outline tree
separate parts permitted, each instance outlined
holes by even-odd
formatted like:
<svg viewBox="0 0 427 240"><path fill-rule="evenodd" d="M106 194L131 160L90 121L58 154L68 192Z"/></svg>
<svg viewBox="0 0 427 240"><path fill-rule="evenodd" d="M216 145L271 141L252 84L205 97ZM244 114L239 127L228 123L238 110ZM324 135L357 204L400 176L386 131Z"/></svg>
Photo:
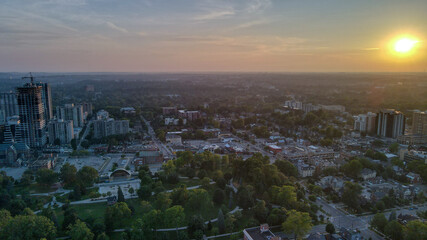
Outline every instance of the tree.
<svg viewBox="0 0 427 240"><path fill-rule="evenodd" d="M330 234L334 234L335 232L335 228L333 224L332 223L328 223L325 228L326 229L324 230Z"/></svg>
<svg viewBox="0 0 427 240"><path fill-rule="evenodd" d="M345 175L349 177L356 178L358 177L360 173L363 168L363 166L358 159L354 159L352 160L341 167L341 169L344 173Z"/></svg>
<svg viewBox="0 0 427 240"><path fill-rule="evenodd" d="M275 164L280 171L286 176L298 177L298 171L296 167L292 163L287 160L279 160L275 162Z"/></svg>
<svg viewBox="0 0 427 240"><path fill-rule="evenodd" d="M172 200L172 204L175 205L180 205L184 206L187 201L189 197L189 192L186 187L185 185L182 185L178 188L176 188L172 191L170 196Z"/></svg>
<svg viewBox="0 0 427 240"><path fill-rule="evenodd" d="M12 219L11 215L9 211L5 209L1 209L0 212L0 228L1 230L4 226L5 225Z"/></svg>
<svg viewBox="0 0 427 240"><path fill-rule="evenodd" d="M407 240L412 240L427 239L427 223L419 221L410 221L406 226L406 227L404 230L404 239Z"/></svg>
<svg viewBox="0 0 427 240"><path fill-rule="evenodd" d="M20 215L15 217L7 222L4 226L0 231L0 239L7 240L16 240L39 239L55 239L56 229L54 225L50 220L43 216L38 216L34 215L28 216L24 216Z"/></svg>
<svg viewBox="0 0 427 240"><path fill-rule="evenodd" d="M53 170L44 168L42 168L38 170L36 174L36 179L37 183L42 184L40 185L50 186L57 181L58 177L58 176Z"/></svg>
<svg viewBox="0 0 427 240"><path fill-rule="evenodd" d="M396 213L394 209L390 214L389 217L388 221L390 222L396 220Z"/></svg>
<svg viewBox="0 0 427 240"><path fill-rule="evenodd" d="M86 166L82 167L77 173L77 176L78 178L85 187L89 187L92 186L95 181L98 177L98 171L92 167Z"/></svg>
<svg viewBox="0 0 427 240"><path fill-rule="evenodd" d="M157 194L156 200L154 205L155 205L157 209L162 210L162 211L167 209L171 205L172 201L169 196L171 194L164 192Z"/></svg>
<svg viewBox="0 0 427 240"><path fill-rule="evenodd" d="M311 229L312 228L311 219L308 213L303 212L299 212L295 210L289 210L287 214L288 216L286 220L282 225L282 228L284 232L290 234L294 234L296 240L297 239L302 239L302 237L306 235Z"/></svg>
<svg viewBox="0 0 427 240"><path fill-rule="evenodd" d="M73 186L74 186L77 181L77 175L76 177L77 170L75 166L68 163L66 163L61 167L60 172L60 179L64 184L66 187Z"/></svg>
<svg viewBox="0 0 427 240"><path fill-rule="evenodd" d="M120 186L119 185L118 192L118 200L116 201L120 202L124 202L125 200L123 192Z"/></svg>
<svg viewBox="0 0 427 240"><path fill-rule="evenodd" d="M297 195L295 187L286 185L285 185L281 187L274 186L269 189L271 199L275 203L288 208L292 207L296 202L297 200Z"/></svg>
<svg viewBox="0 0 427 240"><path fill-rule="evenodd" d="M371 222L371 226L377 229L382 232L384 232L384 229L387 224L387 220L383 213L378 213L372 218Z"/></svg>
<svg viewBox="0 0 427 240"><path fill-rule="evenodd" d="M122 226L123 222L124 221L118 221L118 219L125 219L130 217L131 215L131 211L128 206L125 202L119 202L109 207L106 209L105 216L105 223L106 229L107 231L111 231L116 227Z"/></svg>
<svg viewBox="0 0 427 240"><path fill-rule="evenodd" d="M164 215L165 222L168 227L174 227L176 228L177 236L178 238L178 228L179 226L184 224L185 218L184 210L182 206L181 206L178 205L174 206L165 210Z"/></svg>
<svg viewBox="0 0 427 240"><path fill-rule="evenodd" d="M61 142L59 138L57 138L55 139L53 144L57 146L61 145Z"/></svg>
<svg viewBox="0 0 427 240"><path fill-rule="evenodd" d="M394 220L390 222L385 226L384 233L393 240L398 240L403 239L403 232L402 225L400 224L395 220Z"/></svg>
<svg viewBox="0 0 427 240"><path fill-rule="evenodd" d="M389 151L393 153L397 153L399 146L399 144L397 143L392 143L389 147Z"/></svg>
<svg viewBox="0 0 427 240"><path fill-rule="evenodd" d="M86 225L85 223L80 221L81 220L77 220L75 224L70 226L69 229L68 233L70 236L72 240L92 240L94 236L94 235L91 231Z"/></svg>
<svg viewBox="0 0 427 240"><path fill-rule="evenodd" d="M218 225L219 233L221 234L225 233L226 229L225 226L225 222L223 213L221 209L220 209L218 213Z"/></svg>
<svg viewBox="0 0 427 240"><path fill-rule="evenodd" d="M251 193L244 187L240 187L238 190L237 195L237 201L238 205L244 209L247 209L253 206L254 204L254 200Z"/></svg>
<svg viewBox="0 0 427 240"><path fill-rule="evenodd" d="M267 220L268 214L268 209L266 207L265 201L263 200L259 201L258 201L253 209L255 218L260 222L265 222Z"/></svg>
<svg viewBox="0 0 427 240"><path fill-rule="evenodd" d="M271 226L280 225L284 222L285 212L281 209L277 208L273 208L270 213L267 219L267 223Z"/></svg>
<svg viewBox="0 0 427 240"><path fill-rule="evenodd" d="M137 191L138 197L143 200L148 200L152 195L152 190L151 185L141 185L141 186Z"/></svg>
<svg viewBox="0 0 427 240"><path fill-rule="evenodd" d="M77 141L74 137L71 141L71 145L74 151L77 150Z"/></svg>
<svg viewBox="0 0 427 240"><path fill-rule="evenodd" d="M69 227L68 226L75 224L78 218L76 211L74 208L67 208L64 212L64 219L62 225L63 230L65 230Z"/></svg>
<svg viewBox="0 0 427 240"><path fill-rule="evenodd" d="M194 215L190 220L187 230L190 238L195 238L200 236L196 233L198 232L199 234L201 231L202 236L206 229L206 227L203 218L199 215Z"/></svg>
<svg viewBox="0 0 427 240"><path fill-rule="evenodd" d="M202 209L202 207L207 206L210 202L210 197L207 191L203 189L194 189L190 191L189 200L188 198L187 205L190 209L191 208L198 210Z"/></svg>
<svg viewBox="0 0 427 240"><path fill-rule="evenodd" d="M218 189L215 190L213 196L213 202L218 205L220 205L224 202L225 196L225 195L224 191L218 188Z"/></svg>
<svg viewBox="0 0 427 240"><path fill-rule="evenodd" d="M101 234L97 236L96 240L109 240L109 239L108 235L104 232L102 233Z"/></svg>
<svg viewBox="0 0 427 240"><path fill-rule="evenodd" d="M379 212L383 212L385 209L385 205L383 201L378 201L376 204L376 208Z"/></svg>
<svg viewBox="0 0 427 240"><path fill-rule="evenodd" d="M55 227L58 227L59 224L58 223L57 217L55 213L50 206L46 208L43 208L40 214L43 216L47 217L49 219L54 223Z"/></svg>
<svg viewBox="0 0 427 240"><path fill-rule="evenodd" d="M351 208L352 208L357 211L361 210L360 209L360 203L359 205L360 199L360 195L362 191L362 187L359 184L350 182L346 182L344 187L344 191L342 197L343 202L348 206Z"/></svg>

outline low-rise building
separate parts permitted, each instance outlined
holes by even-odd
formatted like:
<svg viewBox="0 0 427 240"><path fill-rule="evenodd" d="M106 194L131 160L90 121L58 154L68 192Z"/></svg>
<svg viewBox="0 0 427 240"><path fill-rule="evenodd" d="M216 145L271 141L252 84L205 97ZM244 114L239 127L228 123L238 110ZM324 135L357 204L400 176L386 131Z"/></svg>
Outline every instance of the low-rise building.
<svg viewBox="0 0 427 240"><path fill-rule="evenodd" d="M51 155L46 155L39 157L36 161L32 162L32 163L29 167L31 170L36 171L41 168L52 169L54 168L57 160L57 155L49 154Z"/></svg>
<svg viewBox="0 0 427 240"><path fill-rule="evenodd" d="M173 145L178 146L182 145L182 137L180 135L172 134L166 134L165 138L167 143L169 143Z"/></svg>
<svg viewBox="0 0 427 240"><path fill-rule="evenodd" d="M366 168L362 170L360 175L364 181L369 180L367 179L372 179L376 177L376 171Z"/></svg>
<svg viewBox="0 0 427 240"><path fill-rule="evenodd" d="M136 167L137 167L148 164L158 163L162 163L163 161L163 156L160 151L156 150L153 151L149 150L145 150L147 151L143 151L139 152L139 156L133 162L135 166Z"/></svg>
<svg viewBox="0 0 427 240"><path fill-rule="evenodd" d="M270 145L268 146L269 150L270 151L274 154L278 154L278 153L282 152L282 148L278 146L273 144L274 145Z"/></svg>
<svg viewBox="0 0 427 240"><path fill-rule="evenodd" d="M180 110L179 109L178 114L179 117L187 119L189 121L193 121L198 119L201 118L201 114L200 111L190 111L184 110Z"/></svg>
<svg viewBox="0 0 427 240"><path fill-rule="evenodd" d="M420 175L412 172L411 172L406 175L406 176L408 180L412 183L417 183L421 182L421 178Z"/></svg>
<svg viewBox="0 0 427 240"><path fill-rule="evenodd" d="M243 234L244 240L281 240L281 237L277 236L270 231L269 226L268 224L261 224L259 227L249 228L243 230Z"/></svg>

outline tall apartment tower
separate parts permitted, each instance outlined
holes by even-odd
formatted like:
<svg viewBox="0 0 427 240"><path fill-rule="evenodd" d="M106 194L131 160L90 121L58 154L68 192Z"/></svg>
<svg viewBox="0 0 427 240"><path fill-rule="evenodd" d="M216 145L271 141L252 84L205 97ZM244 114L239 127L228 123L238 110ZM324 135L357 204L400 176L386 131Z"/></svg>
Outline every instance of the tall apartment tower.
<svg viewBox="0 0 427 240"><path fill-rule="evenodd" d="M59 139L60 144L69 144L74 137L73 124L72 120L53 120L48 123L49 142L50 144L54 144L56 139Z"/></svg>
<svg viewBox="0 0 427 240"><path fill-rule="evenodd" d="M0 119L0 123L5 123L8 117L19 115L19 111L17 101L17 97L16 93L12 92L9 92L5 93L0 93L0 114L1 118Z"/></svg>
<svg viewBox="0 0 427 240"><path fill-rule="evenodd" d="M378 113L376 125L377 135L381 137L394 138L396 138L404 134L405 126L405 118L404 114L400 112L393 109L385 109L387 110L382 110Z"/></svg>
<svg viewBox="0 0 427 240"><path fill-rule="evenodd" d="M42 88L42 101L44 106L45 112L45 119L47 122L52 119L53 119L53 110L52 99L51 88L49 83L43 83L39 82L41 83L36 83L37 86L41 86Z"/></svg>
<svg viewBox="0 0 427 240"><path fill-rule="evenodd" d="M56 116L59 121L59 119L66 120L72 120L73 122L73 127L83 127L84 125L85 116L83 110L83 105L66 104L63 106L58 106L56 109Z"/></svg>
<svg viewBox="0 0 427 240"><path fill-rule="evenodd" d="M417 110L413 113L412 126L412 134L417 135L427 135L427 111L423 112Z"/></svg>
<svg viewBox="0 0 427 240"><path fill-rule="evenodd" d="M27 145L32 148L39 148L43 147L46 143L46 134L45 130L46 124L44 104L43 105L42 94L43 88L33 83L26 83L21 87L17 87L17 100L19 112L20 120L22 125L23 133L22 137L23 141Z"/></svg>

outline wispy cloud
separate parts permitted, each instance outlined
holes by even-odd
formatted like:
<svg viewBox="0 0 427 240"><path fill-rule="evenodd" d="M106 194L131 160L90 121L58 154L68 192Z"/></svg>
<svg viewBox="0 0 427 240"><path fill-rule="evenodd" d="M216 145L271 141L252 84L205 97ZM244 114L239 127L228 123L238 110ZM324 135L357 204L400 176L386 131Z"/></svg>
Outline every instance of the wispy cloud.
<svg viewBox="0 0 427 240"><path fill-rule="evenodd" d="M245 10L250 13L251 13L266 9L268 7L271 5L271 1L269 0L252 0L251 2L250 0Z"/></svg>
<svg viewBox="0 0 427 240"><path fill-rule="evenodd" d="M106 25L110 28L117 31L124 33L128 33L129 32L126 28L120 27L115 24L111 22L106 22Z"/></svg>
<svg viewBox="0 0 427 240"><path fill-rule="evenodd" d="M364 48L361 50L366 51L375 51L380 49L378 48Z"/></svg>
<svg viewBox="0 0 427 240"><path fill-rule="evenodd" d="M225 10L213 11L206 14L200 15L195 17L194 20L202 21L206 20L210 20L219 19L234 15L235 13L235 11L231 9L229 10Z"/></svg>
<svg viewBox="0 0 427 240"><path fill-rule="evenodd" d="M249 28L260 25L267 24L271 22L270 20L257 20L253 21L245 22L234 27L231 29L234 30L248 28Z"/></svg>

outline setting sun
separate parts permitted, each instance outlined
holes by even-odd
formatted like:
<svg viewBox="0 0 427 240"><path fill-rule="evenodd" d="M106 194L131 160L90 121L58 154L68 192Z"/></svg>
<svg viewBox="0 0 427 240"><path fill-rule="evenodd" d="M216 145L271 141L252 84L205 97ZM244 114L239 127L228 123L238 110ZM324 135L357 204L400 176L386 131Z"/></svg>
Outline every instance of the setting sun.
<svg viewBox="0 0 427 240"><path fill-rule="evenodd" d="M402 53L407 53L413 49L414 47L418 42L417 40L410 39L406 38L402 38L397 41L396 42L394 46L394 50L397 52Z"/></svg>

